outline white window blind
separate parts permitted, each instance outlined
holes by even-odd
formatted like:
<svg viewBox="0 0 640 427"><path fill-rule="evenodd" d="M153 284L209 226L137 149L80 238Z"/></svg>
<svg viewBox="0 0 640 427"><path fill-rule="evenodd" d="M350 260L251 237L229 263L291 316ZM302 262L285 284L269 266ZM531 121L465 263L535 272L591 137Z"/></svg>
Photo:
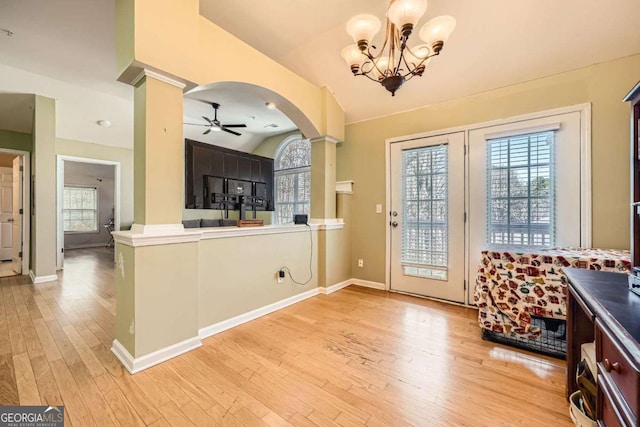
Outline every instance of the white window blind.
<svg viewBox="0 0 640 427"><path fill-rule="evenodd" d="M554 147L555 131L545 131L487 140L488 153L487 158L487 242L492 245L549 247L554 245L555 237L555 174Z"/></svg>
<svg viewBox="0 0 640 427"><path fill-rule="evenodd" d="M447 178L448 166L448 152L447 145L439 145L406 150L402 154L403 176L403 190L402 253L401 260L404 270L404 274L416 276L440 279L446 279L448 260L448 182Z"/></svg>
<svg viewBox="0 0 640 427"><path fill-rule="evenodd" d="M81 187L65 186L63 197L63 220L65 232L98 232L97 221L97 189L90 187Z"/></svg>
<svg viewBox="0 0 640 427"><path fill-rule="evenodd" d="M279 149L275 159L275 221L279 224L293 223L293 214L309 214L310 204L310 173L311 149L309 140L303 140L299 136L288 139Z"/></svg>

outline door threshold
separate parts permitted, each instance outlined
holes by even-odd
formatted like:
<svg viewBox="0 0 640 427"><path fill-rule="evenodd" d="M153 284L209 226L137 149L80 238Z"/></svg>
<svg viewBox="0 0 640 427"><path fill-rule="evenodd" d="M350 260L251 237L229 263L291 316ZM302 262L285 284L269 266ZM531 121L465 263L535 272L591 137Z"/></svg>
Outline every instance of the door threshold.
<svg viewBox="0 0 640 427"><path fill-rule="evenodd" d="M402 291L391 289L388 290L391 292L400 294L429 300L437 302L441 302L462 307L473 308L478 308L476 307L455 301L434 297Z"/></svg>

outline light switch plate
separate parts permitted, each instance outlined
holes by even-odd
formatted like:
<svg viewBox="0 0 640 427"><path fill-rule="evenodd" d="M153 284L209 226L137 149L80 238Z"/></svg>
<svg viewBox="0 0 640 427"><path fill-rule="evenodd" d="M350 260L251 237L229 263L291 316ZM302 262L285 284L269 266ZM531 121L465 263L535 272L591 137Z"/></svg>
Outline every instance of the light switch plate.
<svg viewBox="0 0 640 427"><path fill-rule="evenodd" d="M376 204L376 213L378 214L382 213L382 204Z"/></svg>

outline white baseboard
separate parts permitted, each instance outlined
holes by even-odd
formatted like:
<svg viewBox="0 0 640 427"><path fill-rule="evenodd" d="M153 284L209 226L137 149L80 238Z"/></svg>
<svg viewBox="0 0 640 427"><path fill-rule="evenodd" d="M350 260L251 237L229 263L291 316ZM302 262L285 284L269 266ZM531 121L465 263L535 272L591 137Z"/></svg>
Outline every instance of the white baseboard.
<svg viewBox="0 0 640 427"><path fill-rule="evenodd" d="M354 285L384 290L386 286L382 283L374 282L357 279L350 279L331 286L325 287L318 287L262 307L217 323L199 329L198 337L194 337L135 359L117 340L113 341L112 351L129 372L133 374L199 347L203 345L201 340L276 311L320 294L330 294L353 284Z"/></svg>
<svg viewBox="0 0 640 427"><path fill-rule="evenodd" d="M29 272L29 276L33 284L36 284L48 282L55 281L58 279L57 275L37 276L36 277L34 273L31 269Z"/></svg>
<svg viewBox="0 0 640 427"><path fill-rule="evenodd" d="M132 374L136 373L165 361L202 346L202 343L199 337L194 337L161 349L135 359L117 339L113 341L112 351L128 371Z"/></svg>
<svg viewBox="0 0 640 427"><path fill-rule="evenodd" d="M349 283L359 286L371 288L381 290L386 290L386 286L384 283L376 282L352 278Z"/></svg>
<svg viewBox="0 0 640 427"><path fill-rule="evenodd" d="M349 279L347 280L339 283L328 287L322 287L318 289L320 289L320 293L325 294L330 294L346 287L352 284L353 284L353 279Z"/></svg>
<svg viewBox="0 0 640 427"><path fill-rule="evenodd" d="M199 330L199 335L200 339L206 338L242 324L258 318L276 311L319 294L323 288L315 288L310 290L265 306L231 318L205 327Z"/></svg>
<svg viewBox="0 0 640 427"><path fill-rule="evenodd" d="M64 248L65 250L69 250L87 248L103 247L107 247L107 242L98 242L96 243L92 243L76 245L69 245Z"/></svg>

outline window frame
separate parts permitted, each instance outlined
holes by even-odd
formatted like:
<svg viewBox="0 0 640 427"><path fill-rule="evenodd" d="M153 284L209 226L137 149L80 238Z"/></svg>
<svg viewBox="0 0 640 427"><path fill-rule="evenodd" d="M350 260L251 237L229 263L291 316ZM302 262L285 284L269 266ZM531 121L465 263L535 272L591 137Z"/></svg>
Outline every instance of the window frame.
<svg viewBox="0 0 640 427"><path fill-rule="evenodd" d="M486 245L490 248L500 249L504 248L531 249L541 249L554 247L556 242L557 219L556 210L556 186L557 182L556 167L556 128L546 129L536 130L526 129L502 135L489 135L486 139L486 156L487 160L486 175ZM533 200L544 200L548 200L549 212L548 232L549 238L547 244L536 244L532 238L532 230L537 224L531 221L532 213L531 205ZM527 243L514 243L512 234L511 202L517 200L526 201L527 207L527 222L520 225L527 231ZM507 205L507 213L506 222L502 225L507 228L506 234L509 243L492 241L492 229L495 224L492 220L492 209L494 201L504 201ZM548 167L549 183L548 196L531 196L531 180L532 168ZM531 151L532 147L532 136L541 137L549 134L551 139L548 156L548 162L544 163L532 163ZM512 195L511 172L518 169L526 169L528 178L527 185L527 195ZM527 163L523 165L512 164L512 139L521 139L527 137ZM492 144L501 142L507 144L507 165L492 167ZM493 187L492 174L498 171L507 171L506 196L493 196ZM520 148L515 146L514 150Z"/></svg>
<svg viewBox="0 0 640 427"><path fill-rule="evenodd" d="M284 139L279 146L274 157L274 224L289 224L293 223L293 216L286 222L281 222L278 207L284 205L293 205L293 214L295 215L298 206L307 206L307 211L310 215L311 199L311 144L309 140L302 137L302 135L293 135ZM298 141L307 143L308 149L308 165L300 166L284 169L279 169L280 158L290 145ZM281 202L278 199L278 177L286 176L289 175L294 175L293 194L293 200ZM304 200L298 199L300 178L304 173L309 173L309 200Z"/></svg>
<svg viewBox="0 0 640 427"><path fill-rule="evenodd" d="M63 233L71 235L72 234L99 234L101 230L99 222L99 199L98 188L94 186L89 185L73 184L64 184L62 198L63 202L62 213L62 217ZM89 189L95 191L95 209L64 209L64 199L65 193L67 189L82 189L84 190ZM71 211L69 210L78 211L95 211L95 222L96 226L95 230L65 230L65 224L64 215L65 211Z"/></svg>

